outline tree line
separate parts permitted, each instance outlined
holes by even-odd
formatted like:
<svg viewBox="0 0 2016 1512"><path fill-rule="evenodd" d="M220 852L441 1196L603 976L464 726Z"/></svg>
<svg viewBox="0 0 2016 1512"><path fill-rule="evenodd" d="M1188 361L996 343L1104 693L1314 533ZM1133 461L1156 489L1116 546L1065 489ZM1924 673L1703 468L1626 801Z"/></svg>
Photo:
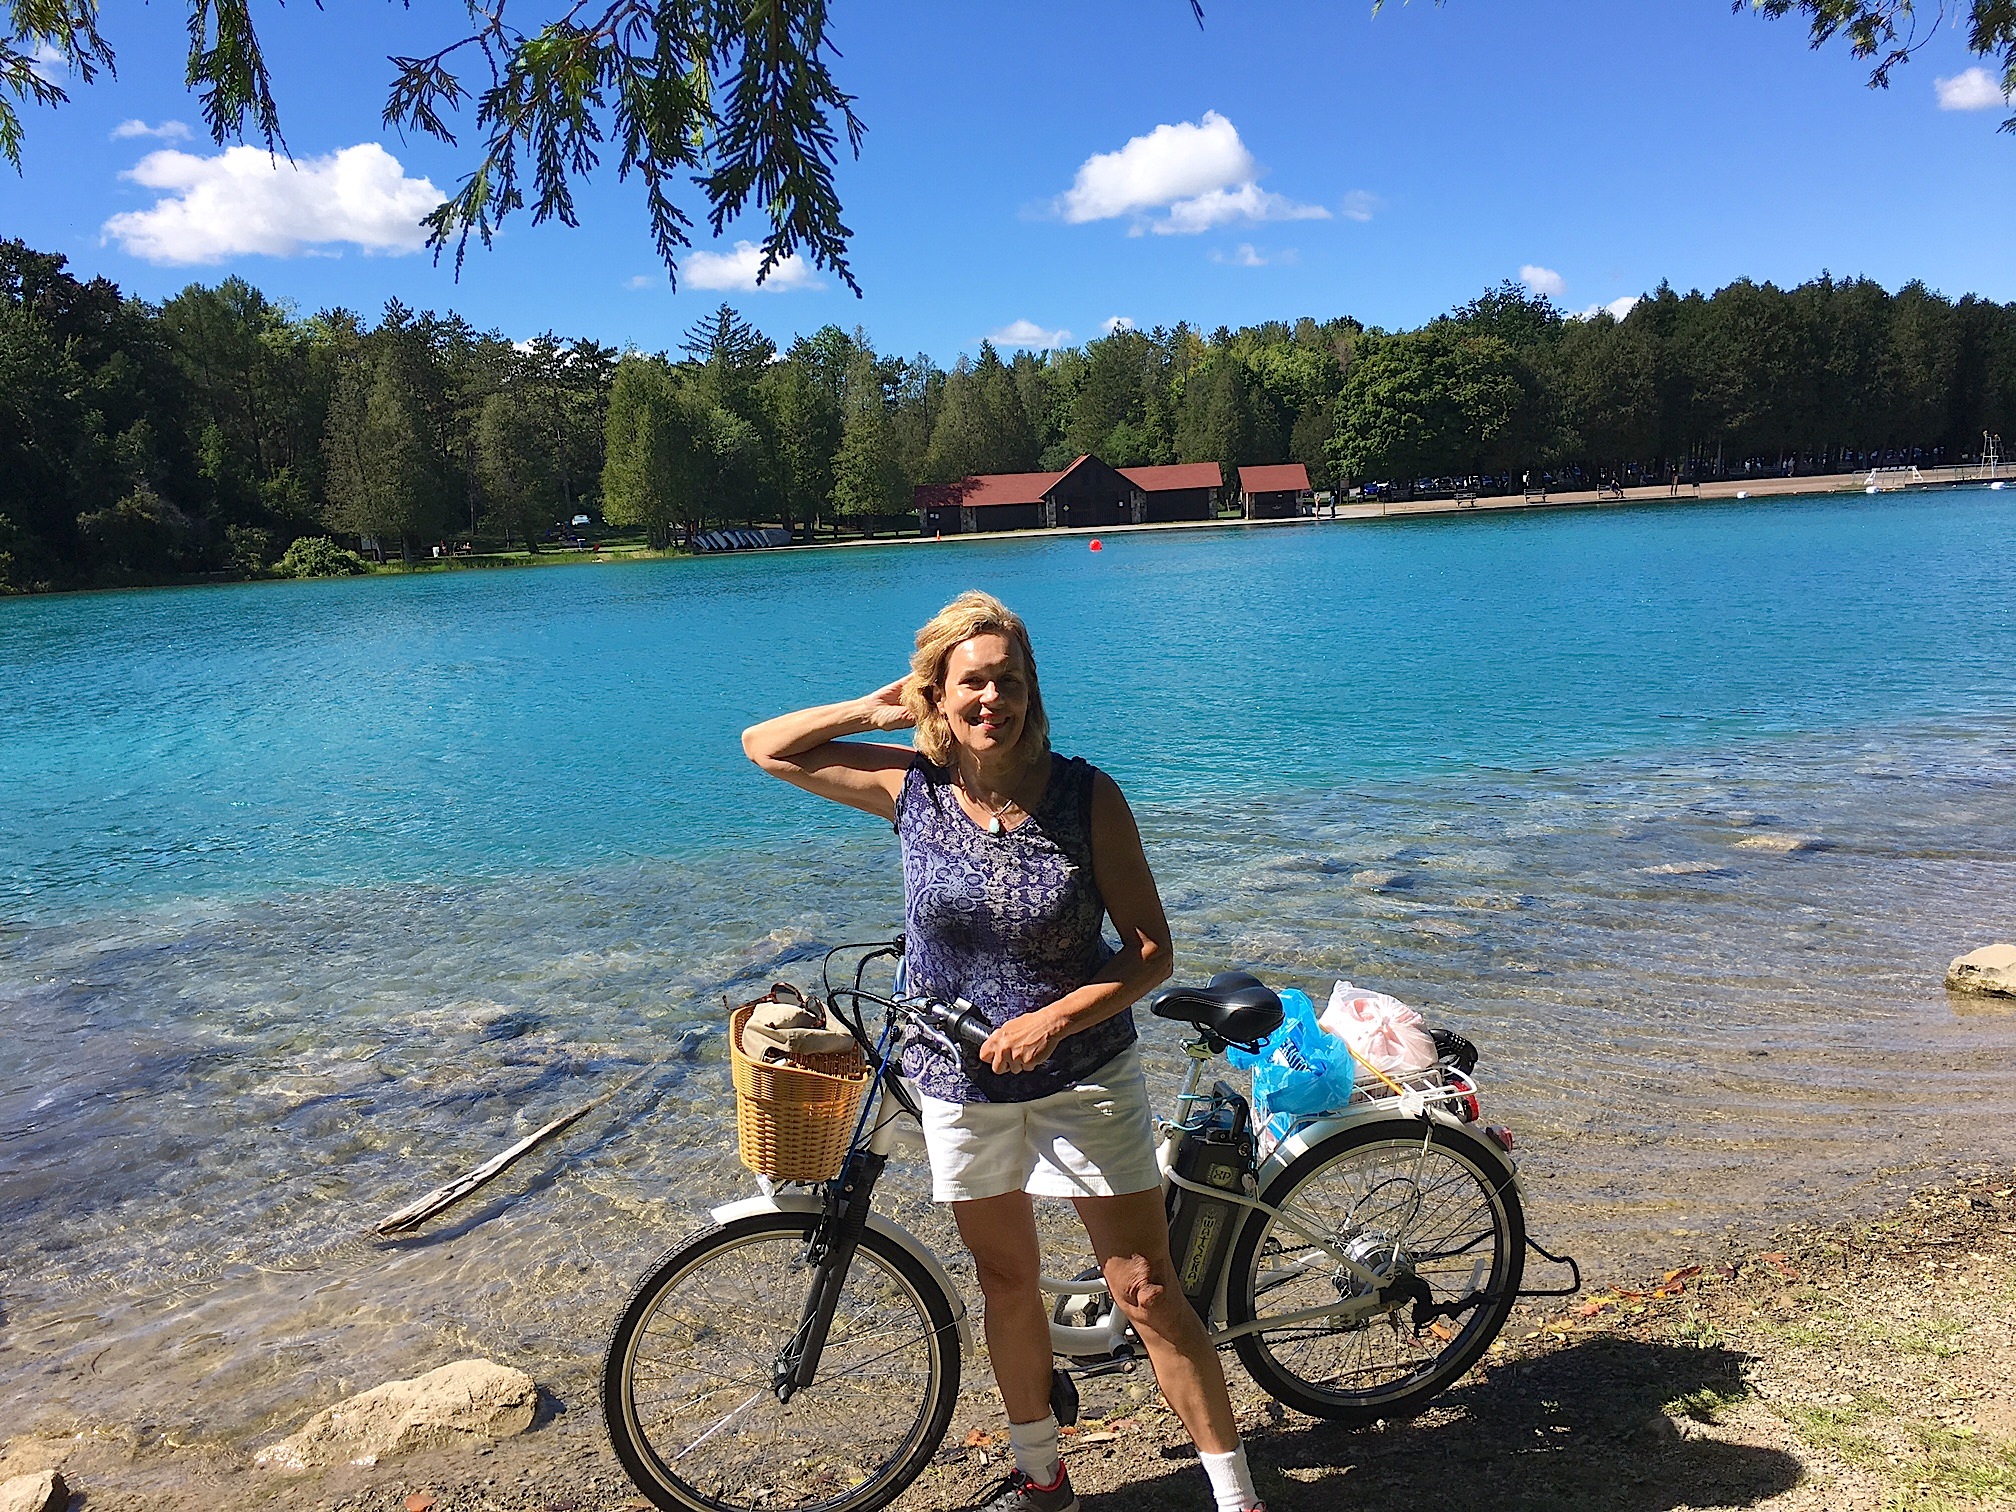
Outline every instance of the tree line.
<svg viewBox="0 0 2016 1512"><path fill-rule="evenodd" d="M299 317L236 277L152 304L67 273L63 258L0 241L0 588L69 587L269 572L292 542L333 535L386 556L457 538L535 549L583 513L669 548L710 526L772 522L797 532L914 530L910 488L983 472L1057 469L1087 451L1117 466L1213 460L1224 467L1299 460L1319 488L1507 485L1525 472L1619 482L1961 461L1977 453L1983 432L2016 436L2016 306L1826 277L1787 290L1741 280L1707 296L1661 287L1624 315L1580 318L1509 282L1412 331L1385 331L1344 317L1221 328L1120 329L1077 348L1004 356L988 344L952 365L878 352L864 331L825 326L781 350L726 304L692 328L677 351L650 355L550 334L523 342L392 301L373 325L344 309Z"/></svg>

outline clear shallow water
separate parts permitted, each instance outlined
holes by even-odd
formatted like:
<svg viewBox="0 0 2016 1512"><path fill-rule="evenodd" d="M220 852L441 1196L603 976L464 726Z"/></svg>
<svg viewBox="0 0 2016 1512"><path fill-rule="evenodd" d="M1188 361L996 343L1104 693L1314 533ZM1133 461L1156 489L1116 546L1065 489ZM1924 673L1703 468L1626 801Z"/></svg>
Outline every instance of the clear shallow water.
<svg viewBox="0 0 2016 1512"><path fill-rule="evenodd" d="M901 903L888 831L767 782L739 759L739 728L780 708L864 690L897 674L914 625L959 587L987 585L1031 618L1059 744L1113 770L1135 801L1189 973L1243 964L1320 991L1337 974L1394 990L1483 1042L1493 1111L1519 1129L1537 1227L1620 1269L1807 1212L1871 1204L1921 1170L2000 1152L2016 1016L1957 1012L1938 985L1949 956L2016 930L2016 513L2001 494L1922 496L1117 537L1096 557L1079 540L871 549L628 566L0 602L0 1420L257 1436L327 1396L473 1349L521 1360L583 1402L590 1355L629 1278L713 1196L736 1188L716 1025L721 994L810 970L825 944L887 932ZM366 1242L370 1221L574 1104L635 1075L610 1107L417 1241ZM1174 1037L1147 1031L1165 1070Z"/></svg>

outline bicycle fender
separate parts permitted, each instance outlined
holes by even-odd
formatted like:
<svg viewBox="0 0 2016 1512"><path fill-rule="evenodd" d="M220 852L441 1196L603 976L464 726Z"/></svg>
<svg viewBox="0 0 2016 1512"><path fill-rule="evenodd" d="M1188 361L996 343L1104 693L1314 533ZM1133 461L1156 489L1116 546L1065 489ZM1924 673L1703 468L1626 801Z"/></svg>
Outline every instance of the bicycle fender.
<svg viewBox="0 0 2016 1512"><path fill-rule="evenodd" d="M963 1358L976 1354L976 1343L964 1297L933 1251L906 1228L881 1214L871 1211L865 1224L913 1255L953 1302ZM813 1195L784 1191L771 1195L756 1195L712 1208L709 1215L716 1224L725 1224L741 1218L768 1212L819 1212L821 1200Z"/></svg>
<svg viewBox="0 0 2016 1512"><path fill-rule="evenodd" d="M1430 1110L1425 1119L1342 1117L1320 1118L1298 1128L1276 1145L1256 1171L1257 1190L1264 1192L1277 1175L1310 1148L1347 1129L1389 1123L1410 1126L1420 1135L1424 1123L1431 1121L1462 1137L1487 1166L1503 1173L1505 1182L1516 1184L1516 1166L1500 1149L1473 1126L1437 1110Z"/></svg>

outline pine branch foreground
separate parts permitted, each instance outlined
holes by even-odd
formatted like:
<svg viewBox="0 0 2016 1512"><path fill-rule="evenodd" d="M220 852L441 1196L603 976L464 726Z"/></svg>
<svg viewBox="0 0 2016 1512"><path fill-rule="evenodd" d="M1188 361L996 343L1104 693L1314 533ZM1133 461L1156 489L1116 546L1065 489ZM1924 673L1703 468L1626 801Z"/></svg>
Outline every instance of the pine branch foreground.
<svg viewBox="0 0 2016 1512"><path fill-rule="evenodd" d="M425 218L430 249L462 265L472 237L487 248L504 219L528 208L533 220L577 224L574 190L614 152L618 177L642 182L654 244L673 282L694 221L677 193L682 176L699 188L710 233L717 237L752 207L767 217L759 278L794 255L834 274L859 296L834 177L842 140L857 157L865 128L831 72L828 0L579 0L563 9L514 0L452 6L431 0L431 8L458 16L452 39L431 54L389 57L393 75L381 118L387 126L460 146L457 121L472 112L471 165L451 195ZM69 100L63 79L85 84L116 71L114 50L99 29L99 0L1 0L8 26L0 38L0 150L19 172L24 131L19 105L59 107ZM280 111L249 0L189 0L187 78L215 143L256 138L274 152L287 152ZM1815 48L1845 37L1857 59L1874 60L1870 83L1878 88L1936 32L1945 8L1921 31L1912 0L1731 0L1734 10L1807 19ZM2016 97L2016 0L1968 0L1966 41L1973 53L1998 61L2005 98ZM1188 0L1190 13L1203 25L1202 0ZM2001 128L2016 132L2016 113Z"/></svg>
<svg viewBox="0 0 2016 1512"><path fill-rule="evenodd" d="M834 274L859 295L833 175L842 142L857 156L865 129L831 73L827 0L611 0L552 8L494 0L454 7L462 33L427 55L393 56L383 124L459 146L458 124L470 115L473 162L451 195L425 218L429 248L461 265L472 237L487 248L504 219L528 208L533 221L577 225L574 190L613 154L618 177L642 182L655 247L674 281L694 221L676 194L682 177L699 186L710 232L717 237L752 206L768 216L759 278L794 255ZM0 149L19 172L23 129L17 101L57 108L69 101L61 76L87 84L116 69L113 49L99 30L97 0L4 0L9 30L0 37ZM189 0L187 78L214 142L257 140L274 152L287 152L277 97L248 0Z"/></svg>

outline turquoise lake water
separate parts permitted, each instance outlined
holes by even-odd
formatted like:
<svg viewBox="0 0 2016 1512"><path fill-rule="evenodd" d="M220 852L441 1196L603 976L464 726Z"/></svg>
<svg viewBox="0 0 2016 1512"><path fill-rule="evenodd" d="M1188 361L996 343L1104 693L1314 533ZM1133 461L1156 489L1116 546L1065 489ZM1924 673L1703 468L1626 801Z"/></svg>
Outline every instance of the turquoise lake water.
<svg viewBox="0 0 2016 1512"><path fill-rule="evenodd" d="M782 975L808 980L825 945L892 931L901 901L888 829L768 781L740 758L739 729L778 710L867 691L901 672L913 628L959 589L986 586L1031 621L1058 747L1111 770L1136 806L1188 975L1237 964L1321 993L1338 975L1396 992L1484 1044L1492 1110L1519 1128L1536 1228L1621 1269L1760 1230L1795 1205L1871 1205L1925 1171L2000 1153L1988 1116L2016 1093L2016 1020L1940 989L1947 959L2016 928L2016 501L1964 488L1935 494L1116 535L1095 555L1081 538L909 545L653 563L0 601L0 1221L9 1238L0 1416L163 1420L227 1437L263 1433L301 1405L462 1344L578 1372L629 1274L740 1176L724 1141L719 1000ZM372 1218L626 1076L641 1079L544 1166L536 1158L437 1238L384 1246L361 1237ZM1149 1028L1150 1063L1172 1069L1174 1037Z"/></svg>

